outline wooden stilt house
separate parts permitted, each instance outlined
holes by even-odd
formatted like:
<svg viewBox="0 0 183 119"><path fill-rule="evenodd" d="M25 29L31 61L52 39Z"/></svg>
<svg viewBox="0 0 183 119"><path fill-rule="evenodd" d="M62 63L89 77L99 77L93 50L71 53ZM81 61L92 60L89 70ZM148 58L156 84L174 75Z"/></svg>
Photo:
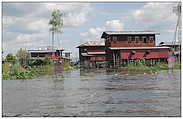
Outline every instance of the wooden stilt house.
<svg viewBox="0 0 183 119"><path fill-rule="evenodd" d="M80 44L77 48L79 48L79 54L80 64L82 65L84 64L89 66L90 67L103 67L103 66L105 63L106 58L105 55L105 46L104 42L96 41L91 41L84 43Z"/></svg>
<svg viewBox="0 0 183 119"><path fill-rule="evenodd" d="M158 32L150 31L104 31L101 37L105 39L106 59L110 67L111 66L121 66L126 65L137 60L146 60L144 61L150 64L150 65L160 61L165 62L167 62L167 60L169 53L169 47L160 47L156 46L156 35L160 35L159 34Z"/></svg>

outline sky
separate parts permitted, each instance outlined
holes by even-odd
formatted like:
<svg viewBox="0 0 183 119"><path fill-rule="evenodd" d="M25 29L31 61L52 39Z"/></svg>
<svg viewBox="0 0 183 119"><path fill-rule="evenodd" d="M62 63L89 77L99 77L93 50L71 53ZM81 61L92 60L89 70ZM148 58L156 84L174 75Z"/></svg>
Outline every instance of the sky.
<svg viewBox="0 0 183 119"><path fill-rule="evenodd" d="M62 29L63 32L56 38L55 45L59 48L64 49L72 52L72 58L77 60L78 56L78 50L76 47L80 44L89 41L101 41L102 39L100 38L103 31L110 30L153 30L159 32L160 34L156 39L156 44L157 44L163 41L172 41L174 36L175 26L176 28L177 17L175 13L173 13L173 8L178 3L174 2L138 2L132 3L122 2L114 3L110 2L106 3L97 2L93 3L92 2L82 3L71 3L73 2L65 3L61 2L54 3L48 2L50 3L18 3L4 2L2 6L3 20L3 35L2 39L3 45L3 55L5 56L9 53L17 54L15 53L21 48L25 48L28 50L46 46L51 45L51 37L49 21L51 18L51 14L53 10L58 9L64 14L63 18L64 22L64 25Z"/></svg>

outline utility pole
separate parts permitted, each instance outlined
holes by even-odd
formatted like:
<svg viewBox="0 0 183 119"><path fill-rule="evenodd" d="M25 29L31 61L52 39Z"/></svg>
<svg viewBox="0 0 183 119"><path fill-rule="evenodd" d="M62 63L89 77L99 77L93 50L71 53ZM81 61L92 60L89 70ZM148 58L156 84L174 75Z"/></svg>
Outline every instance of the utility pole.
<svg viewBox="0 0 183 119"><path fill-rule="evenodd" d="M181 3L177 3L179 4L173 8L173 14L174 12L177 16L177 21L176 28L174 34L174 38L172 42L173 45L176 45L177 42L179 46L178 48L179 52L178 50L179 54L180 55L181 55L180 51L181 53L181 38L182 30L181 32L182 28L182 24L181 11ZM181 56L178 57L179 63L181 60ZM173 49L173 53L175 50L175 46Z"/></svg>

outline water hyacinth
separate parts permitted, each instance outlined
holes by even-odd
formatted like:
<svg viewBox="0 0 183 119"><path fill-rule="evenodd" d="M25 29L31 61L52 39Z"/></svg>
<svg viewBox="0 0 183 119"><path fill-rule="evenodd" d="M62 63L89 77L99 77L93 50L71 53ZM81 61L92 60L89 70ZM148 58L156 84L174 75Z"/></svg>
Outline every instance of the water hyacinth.
<svg viewBox="0 0 183 119"><path fill-rule="evenodd" d="M65 62L61 64L50 64L40 65L36 65L30 66L32 67L27 66L17 65L13 65L10 63L7 62L3 64L3 76L2 74L3 80L15 80L24 79L22 80L32 79L36 77L38 77L44 75L52 75L56 73L60 73L64 71L70 70L81 67L79 66L72 66L69 62ZM30 68L25 68L28 67ZM32 65L32 63L30 64Z"/></svg>

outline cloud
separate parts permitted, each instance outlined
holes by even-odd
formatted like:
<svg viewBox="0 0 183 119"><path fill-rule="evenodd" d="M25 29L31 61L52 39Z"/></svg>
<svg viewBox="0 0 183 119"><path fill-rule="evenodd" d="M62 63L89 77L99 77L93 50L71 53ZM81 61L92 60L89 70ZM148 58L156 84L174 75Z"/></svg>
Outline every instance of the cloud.
<svg viewBox="0 0 183 119"><path fill-rule="evenodd" d="M111 21L106 21L106 26L107 26L112 30L122 30L124 25L124 24L119 21L121 20L109 20Z"/></svg>
<svg viewBox="0 0 183 119"><path fill-rule="evenodd" d="M137 24L144 25L148 26L146 27L148 28L161 27L161 29L170 28L172 28L172 25L174 25L176 21L177 17L173 12L173 7L177 4L175 3L147 3L141 8L134 11L133 10L132 16L133 22Z"/></svg>
<svg viewBox="0 0 183 119"><path fill-rule="evenodd" d="M33 33L37 33L47 31L49 31L48 20L43 18L42 19L38 19L34 17L22 17L10 16L6 16L4 17L3 15L3 30L10 32L28 33L32 34Z"/></svg>
<svg viewBox="0 0 183 119"><path fill-rule="evenodd" d="M58 9L62 12L64 13L64 25L65 27L70 26L77 26L81 25L86 22L89 14L92 10L92 8L89 3L84 4L78 3L3 3L3 16L10 16L13 18L17 18L23 19L27 18L30 19L41 18L48 19L48 21L49 21L51 14L53 10ZM32 12L32 10L36 11L37 12Z"/></svg>
<svg viewBox="0 0 183 119"><path fill-rule="evenodd" d="M106 28L104 27L93 27L95 28L91 28L86 32L84 32L80 33L80 37L81 36L83 40L88 41L95 40L99 40L101 35L103 31L105 31Z"/></svg>
<svg viewBox="0 0 183 119"><path fill-rule="evenodd" d="M3 16L13 16L18 17L27 16L31 16L35 14L36 13L41 12L39 11L43 10L44 7L45 6L40 3L8 3L4 2L2 5L3 11ZM35 11L37 12L33 12L33 10Z"/></svg>
<svg viewBox="0 0 183 119"><path fill-rule="evenodd" d="M8 40L4 42L4 39L3 41L3 45L4 43L5 47L9 48L13 48L17 45L19 45L23 47L23 48L28 47L26 48L36 47L40 45L39 43L45 43L49 41L47 41L49 36L48 35L48 34L41 33L39 34L35 33L37 34L27 34L21 33L23 34L17 33L8 32L6 33L7 37L8 35L10 36L5 38ZM31 46L29 44L35 44ZM14 39L11 38L14 37ZM13 47L8 47L11 46Z"/></svg>
<svg viewBox="0 0 183 119"><path fill-rule="evenodd" d="M39 43L39 39L44 39L48 37L48 35L46 34L19 34L16 38L14 42L19 43L30 42L28 41L34 40L38 40L37 43L38 41Z"/></svg>
<svg viewBox="0 0 183 119"><path fill-rule="evenodd" d="M107 21L106 21L104 26L98 27L94 27L90 28L87 32L84 32L80 33L81 39L86 40L84 41L88 41L95 40L93 41L97 40L100 40L100 38L102 34L103 31L110 30L123 30L123 28L124 24L119 20L109 20Z"/></svg>
<svg viewBox="0 0 183 119"><path fill-rule="evenodd" d="M39 19L41 20L36 20L27 24L26 25L27 29L33 31L43 31L47 30L47 32L49 28L48 24L48 20L46 19Z"/></svg>
<svg viewBox="0 0 183 119"><path fill-rule="evenodd" d="M6 52L11 52L15 53L20 47L25 47L25 44L28 44L32 46L36 46L41 45L38 43L44 43L44 40L49 39L49 19L51 18L51 14L54 9L60 9L64 14L64 27L78 27L86 23L87 22L92 9L91 5L88 3L83 4L81 3L50 3L3 3L2 10L3 8L3 43L6 50Z"/></svg>
<svg viewBox="0 0 183 119"><path fill-rule="evenodd" d="M38 32L44 29L48 28L49 19L51 18L51 14L53 10L58 9L60 9L64 14L63 18L64 20L64 27L77 27L87 22L88 15L89 15L92 9L90 5L91 4L67 3L55 3L57 4L51 3L3 3L3 28L11 31L23 33L22 32L28 33L33 33ZM37 12L32 12L32 10L36 11Z"/></svg>
<svg viewBox="0 0 183 119"><path fill-rule="evenodd" d="M86 22L90 12L92 11L92 7L87 3L83 4L79 3L59 3L61 4L57 3L53 4L47 3L49 4L45 4L49 11L53 11L54 9L58 9L64 13L64 26L77 26L81 25Z"/></svg>
<svg viewBox="0 0 183 119"><path fill-rule="evenodd" d="M5 55L10 52L15 54L18 49L22 48L31 49L38 48L40 46L45 45L43 46L48 46L48 42L49 38L48 34L41 33L37 34L38 33L33 34L17 33L7 32L5 37L6 39L6 41L3 40L3 49L4 55ZM11 38L14 37L13 39Z"/></svg>
<svg viewBox="0 0 183 119"><path fill-rule="evenodd" d="M142 7L131 12L131 16L127 19L129 25L132 25L130 26L131 28L133 24L134 27L141 29L139 30L154 30L160 32L160 36L158 36L158 40L155 41L158 43L164 41L172 41L172 40L174 36L175 28L177 20L177 17L175 13L173 13L173 9L178 3L173 2L167 3L156 2L152 3L147 3Z"/></svg>

